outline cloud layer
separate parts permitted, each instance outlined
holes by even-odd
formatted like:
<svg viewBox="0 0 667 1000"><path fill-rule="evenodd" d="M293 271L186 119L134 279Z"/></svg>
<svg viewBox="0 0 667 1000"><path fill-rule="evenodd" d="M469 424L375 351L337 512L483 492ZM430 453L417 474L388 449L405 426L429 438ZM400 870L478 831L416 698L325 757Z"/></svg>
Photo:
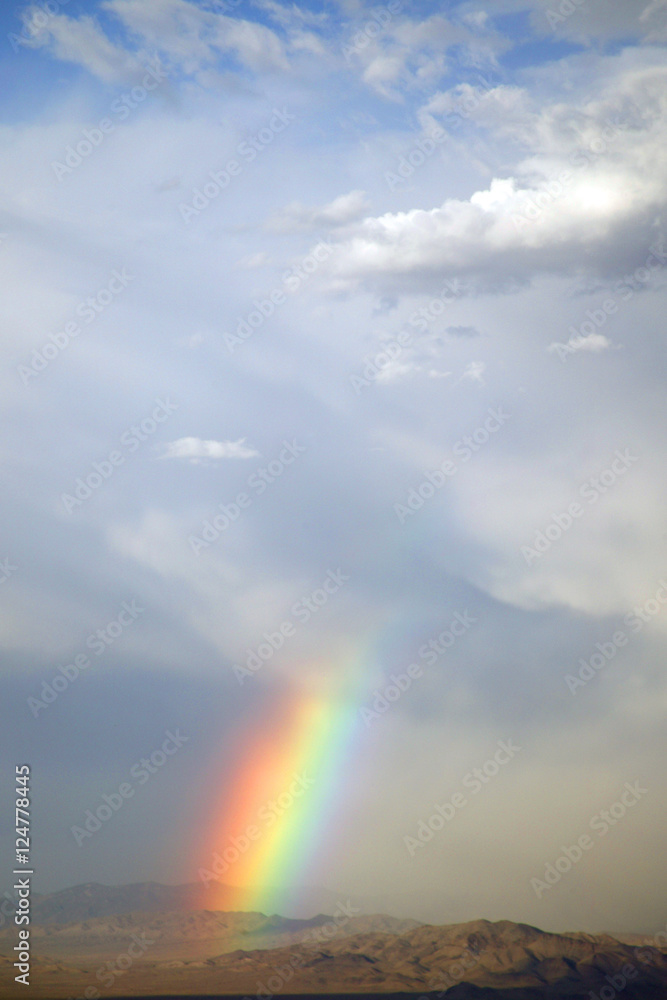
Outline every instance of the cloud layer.
<svg viewBox="0 0 667 1000"><path fill-rule="evenodd" d="M353 662L358 705L368 705L417 658L424 676L369 727L358 716L359 741L332 829L303 875L304 882L371 894L396 913L443 921L478 916L524 920L549 928L656 931L664 895L661 724L667 699L663 673L667 618L659 598L666 551L663 297L667 277L664 4L588 0L551 24L547 0L502 0L487 11L465 1L417 13L402 6L197 3L180 0L106 0L81 13L64 5L45 19L33 9L3 15L22 97L5 103L0 130L0 256L6 285L1 326L5 547L0 553L1 639L9 686L5 740L36 767L41 890L84 881L193 880L190 818L206 811L201 774L215 773L222 794L248 745L235 734L289 694L331 690ZM69 833L77 817L171 726L193 735L166 780L83 851ZM632 780L650 788L641 812L609 834L592 863L537 900L529 880ZM402 838L494 751L498 740L512 738L523 750L449 830L410 858ZM332 571L350 578L246 684L233 671ZM134 600L143 611L57 699L35 714L29 702ZM458 615L472 614L476 625L430 664L420 654ZM628 641L604 656L619 629Z"/></svg>

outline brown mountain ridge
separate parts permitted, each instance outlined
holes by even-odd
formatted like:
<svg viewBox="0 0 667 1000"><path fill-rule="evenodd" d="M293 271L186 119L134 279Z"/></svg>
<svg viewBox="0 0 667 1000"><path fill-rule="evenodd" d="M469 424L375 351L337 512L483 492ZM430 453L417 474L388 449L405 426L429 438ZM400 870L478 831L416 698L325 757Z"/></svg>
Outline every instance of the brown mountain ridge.
<svg viewBox="0 0 667 1000"><path fill-rule="evenodd" d="M667 995L667 950L654 947L637 947L604 935L581 933L550 934L525 924L479 920L447 926L420 925L398 931L390 929L392 918L383 918L385 930L373 929L374 917L349 918L367 923L350 929L327 922L333 937L325 942L317 937L328 927L317 918L305 927L280 932L295 935L288 946L253 948L254 933L268 918L255 914L228 914L205 912L197 914L129 914L126 919L94 918L67 932L72 939L87 934L100 945L110 933L116 958L103 960L94 948L77 962L43 953L57 940L57 933L35 938L35 957L29 995L44 1000L90 996L108 997L236 995L266 1000L291 995L430 994L453 1000L526 1000L578 998L609 1000L621 993L624 1000L663 1000ZM235 934L250 933L249 946L205 955L207 947L217 947L209 931L214 920ZM132 939L141 954L121 970L118 961ZM11 982L10 958L2 960L5 983ZM179 940L179 952L166 957L166 951ZM5 932L0 952L9 955ZM17 996L5 988L0 997Z"/></svg>

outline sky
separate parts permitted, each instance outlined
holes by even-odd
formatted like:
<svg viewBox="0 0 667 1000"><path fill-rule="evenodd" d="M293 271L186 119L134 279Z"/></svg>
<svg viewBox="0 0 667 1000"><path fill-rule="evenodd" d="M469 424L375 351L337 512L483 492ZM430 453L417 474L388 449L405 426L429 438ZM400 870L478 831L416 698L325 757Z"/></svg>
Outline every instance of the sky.
<svg viewBox="0 0 667 1000"><path fill-rule="evenodd" d="M13 763L31 766L34 889L46 893L84 882L204 882L216 850L228 849L226 878L253 907L291 913L307 886L366 896L388 913L444 923L480 917L526 921L547 929L655 931L664 926L664 745L667 554L663 316L667 266L667 3L663 0L500 0L496 2L282 3L277 0L53 0L1 11L0 217L2 461L1 604L4 887L12 887ZM259 811L279 791L285 806ZM269 850L269 825L283 840Z"/></svg>

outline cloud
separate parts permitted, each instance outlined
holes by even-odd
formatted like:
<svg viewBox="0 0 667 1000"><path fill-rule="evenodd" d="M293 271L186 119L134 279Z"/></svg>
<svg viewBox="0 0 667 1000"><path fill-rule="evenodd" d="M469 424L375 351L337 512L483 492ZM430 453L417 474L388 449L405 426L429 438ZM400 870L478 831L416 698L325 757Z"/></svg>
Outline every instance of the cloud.
<svg viewBox="0 0 667 1000"><path fill-rule="evenodd" d="M380 96L395 101L404 101L403 88L431 89L448 70L447 54L455 45L478 44L473 32L463 24L455 24L438 13L422 20L402 18L384 9L381 13L365 11L351 26L348 40L344 47L347 66L359 69L362 80Z"/></svg>
<svg viewBox="0 0 667 1000"><path fill-rule="evenodd" d="M468 199L448 198L439 207L414 209L368 217L348 231L330 265L337 289L371 288L376 294L386 294L389 287L413 294L438 289L448 276L467 278L472 292L512 290L530 283L538 274L616 273L647 252L655 238L655 221L667 206L665 179L667 175L667 69L661 65L621 72L613 86L609 79L605 96L573 107L561 103L546 106L525 125L534 151L517 165L512 176L493 179L488 188L474 192Z"/></svg>
<svg viewBox="0 0 667 1000"><path fill-rule="evenodd" d="M253 0L253 5L267 13L277 23L286 28L292 27L296 24L316 26L326 23L330 17L326 11L317 12L309 10L294 3L288 5L279 3L274 0Z"/></svg>
<svg viewBox="0 0 667 1000"><path fill-rule="evenodd" d="M118 84L132 81L155 59L147 54L160 52L173 67L187 74L197 74L218 63L223 55L233 55L245 67L257 72L290 70L284 44L272 30L261 24L204 9L185 0L106 0L100 7L116 17L133 39L140 39L145 48L135 52L111 41L95 18L85 15L75 18L59 13L51 16L26 44L36 47L45 47L57 58L80 65L105 83Z"/></svg>
<svg viewBox="0 0 667 1000"><path fill-rule="evenodd" d="M578 351L586 351L594 353L598 353L612 346L611 342L607 337L602 334L596 332L585 336L580 334L571 336L565 345L555 342L551 343L547 348L548 353L574 353Z"/></svg>
<svg viewBox="0 0 667 1000"><path fill-rule="evenodd" d="M419 365L411 363L403 363L397 360L392 360L376 375L376 380L381 383L391 383L411 374L418 373L421 369Z"/></svg>
<svg viewBox="0 0 667 1000"><path fill-rule="evenodd" d="M366 214L370 206L365 197L365 191L353 190L348 193L337 197L332 201L320 207L310 207L295 201L287 206L282 213L270 221L268 225L271 231L281 233L318 230L325 228L330 229L342 226L357 220Z"/></svg>
<svg viewBox="0 0 667 1000"><path fill-rule="evenodd" d="M188 459L196 464L202 459L245 459L259 456L259 452L246 446L244 437L235 442L229 441L205 440L194 437L185 437L166 444L162 458Z"/></svg>
<svg viewBox="0 0 667 1000"><path fill-rule="evenodd" d="M483 384L484 384L483 374L486 367L483 362L471 361L466 367L461 377L461 381L465 379Z"/></svg>
<svg viewBox="0 0 667 1000"><path fill-rule="evenodd" d="M361 880L380 890L395 859L392 909L411 888L437 919L462 919L467 910L567 926L590 924L586 884L533 916L522 901L527 851L536 864L551 854L533 835L494 847L491 797L471 816L453 868L428 859L421 884L391 850L426 803L440 800L500 736L526 740L526 767L560 839L578 829L592 781L604 807L609 779L656 756L657 712L664 707L664 609L573 702L562 677L624 623L612 619L651 599L665 570L663 340L660 290L667 268L643 269L650 248L665 236L665 81L662 50L624 44L577 51L536 41L525 19L472 18L479 61L469 39L429 47L428 31L396 19L343 68L342 44L372 16L357 0L332 4L342 16L314 29L327 59L296 50L305 20L291 7L240 5L180 0L135 0L106 7L86 23L70 3L44 44L16 59L17 80L31 96L0 129L2 265L11 293L3 300L1 402L8 433L4 446L6 555L19 569L2 585L4 650L13 676L11 718L23 718L26 697L118 613L119 601L137 598L147 613L97 671L51 707L33 730L14 727L31 760L74 760L71 776L53 783L57 824L65 830L77 805L91 718L112 753L98 776L101 790L147 749L116 737L181 722L219 754L232 718L252 720L260 701L307 681L335 682L354 649L378 649L378 656L354 658L371 702L376 671L399 674L458 611L470 610L480 623L376 723L387 735L370 765L382 805L349 791L361 810L342 826L339 857L323 852L322 877L345 889ZM138 825L88 860L64 864L58 836L49 836L52 880L187 880L194 877L177 851L162 852L158 871ZM104 86L127 81L146 52L169 68L172 102L157 101L121 123L60 183L48 171L110 107ZM280 283L281 261L301 258L331 228L341 258L327 273L347 294L323 295L320 277L303 283L232 356L222 338ZM231 669L339 564L351 583L273 656L260 680L239 688ZM259 153L188 228L177 208L260 129L273 102L286 102L300 123ZM626 925L659 913L662 886L643 875L629 836L603 871L611 898L636 885L636 907L621 916ZM63 325L124 266L137 278L25 387L15 366L66 341ZM437 152L400 190L389 191L383 175L433 122L448 133ZM457 471L401 525L394 510L450 457ZM581 357L564 366L546 350L589 326L607 297L619 305L594 336L569 341ZM60 508L62 490L86 492L116 446L124 461L68 516ZM357 396L349 381L384 349L396 359ZM146 440L141 427L166 393L179 409ZM117 670L124 670L124 695L105 716L97 711ZM494 67L495 86L477 79L502 44L521 55ZM293 439L307 452L277 476L275 460ZM209 524L221 526L220 537L195 555L190 540ZM169 702L155 706L149 669L165 675ZM611 483L617 450L641 457ZM501 406L511 417L489 436L487 411ZM516 899L493 873L500 856L511 872ZM411 790L405 813L394 815L396 780ZM172 805L196 787L189 775L168 791ZM368 850L350 852L347 831L364 828ZM257 16L277 30L255 23L235 49L233 29ZM521 547L536 547L537 532L552 544L527 564ZM50 56L84 65L97 79L53 65ZM464 906L452 908L449 891L458 871ZM567 24L583 23L598 0L589 0ZM532 800L520 817L528 831L539 812ZM566 511L575 500L585 511L567 527ZM458 85L437 79L445 57ZM469 874L488 861L470 900ZM362 77L374 61L379 80L369 89ZM254 501L232 518L239 491ZM156 455L198 464L197 475ZM172 825L176 845L187 832L178 815ZM658 7L636 29L659 25ZM190 436L202 428L232 440ZM502 23L505 39L492 40L493 23ZM512 798L526 791L518 771Z"/></svg>
<svg viewBox="0 0 667 1000"><path fill-rule="evenodd" d="M34 48L47 48L55 58L80 65L105 83L118 84L132 82L151 62L147 55L134 55L109 40L93 17L83 15L77 19L61 13L48 17L45 23L35 21L30 7L24 16L24 22L29 28L31 38L23 43Z"/></svg>
<svg viewBox="0 0 667 1000"><path fill-rule="evenodd" d="M593 39L602 40L621 38L625 39L632 38L653 41L658 37L664 40L664 25L656 24L656 16L664 5L663 0L653 0L649 3L628 4L621 0L606 0L595 3L588 2L579 4L563 16L559 11L560 4L556 4L551 0L533 0L528 6L532 6L531 25L534 30L543 34L550 34L589 44ZM518 6L525 9L527 5L524 0L519 0Z"/></svg>
<svg viewBox="0 0 667 1000"><path fill-rule="evenodd" d="M527 127L535 122L538 116L527 91L515 85L497 84L480 74L475 74L473 82L462 82L445 91L438 91L418 110L417 116L424 131L433 132L439 127L445 129L451 138L467 121L492 131L498 135L507 135L518 140Z"/></svg>
<svg viewBox="0 0 667 1000"><path fill-rule="evenodd" d="M499 15L512 12L529 13L530 28L537 35L565 39L587 45L619 39L626 41L630 40L655 41L650 25L655 29L656 14L660 13L665 0L643 0L630 4L623 0L586 0L582 2L564 4L553 0L496 0L493 13Z"/></svg>

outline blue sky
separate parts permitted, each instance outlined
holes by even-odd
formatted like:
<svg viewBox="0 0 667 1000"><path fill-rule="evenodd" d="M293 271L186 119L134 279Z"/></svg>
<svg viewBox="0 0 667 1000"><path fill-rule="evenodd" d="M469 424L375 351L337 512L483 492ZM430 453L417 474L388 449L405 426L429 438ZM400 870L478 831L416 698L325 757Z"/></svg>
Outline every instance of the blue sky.
<svg viewBox="0 0 667 1000"><path fill-rule="evenodd" d="M370 731L363 759L350 760L346 808L305 880L383 898L391 911L445 922L480 916L526 920L547 928L655 929L664 922L663 673L667 617L658 598L666 556L664 408L666 4L609 0L370 5L353 0L307 5L245 0L234 7L186 0L55 1L1 11L0 260L2 278L3 558L10 567L1 588L7 755L34 763L37 887L45 892L83 881L194 880L198 861L186 849L204 797L198 778L228 746L237 719L253 723L284 691L332 679L351 649L370 648L367 700L466 608L479 620ZM72 840L71 824L174 726L192 739L129 809L81 849ZM413 858L403 839L501 739L513 739L524 748L455 824ZM563 883L538 898L529 881L637 778L650 792ZM351 579L248 684L238 685L233 669L334 569ZM54 702L35 716L28 701L133 599L145 609ZM567 678L623 628L629 639L585 685L568 687ZM204 549L193 544L222 506L229 522ZM636 632L624 617L654 600ZM237 517L227 516L242 492L250 498ZM304 450L287 463L285 440ZM448 459L455 470L432 487Z"/></svg>

